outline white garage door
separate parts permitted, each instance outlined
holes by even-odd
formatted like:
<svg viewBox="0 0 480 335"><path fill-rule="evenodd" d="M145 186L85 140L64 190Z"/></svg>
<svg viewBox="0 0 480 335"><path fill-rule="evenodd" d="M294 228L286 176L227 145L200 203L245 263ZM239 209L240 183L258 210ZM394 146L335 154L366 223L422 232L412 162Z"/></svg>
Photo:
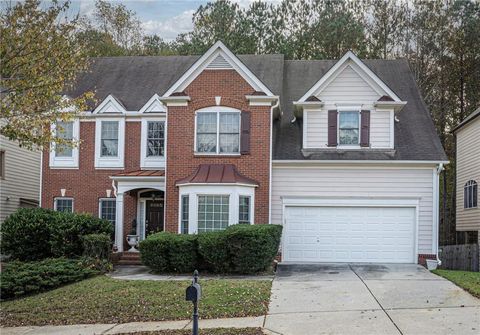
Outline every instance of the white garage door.
<svg viewBox="0 0 480 335"><path fill-rule="evenodd" d="M354 207L286 207L286 218L282 251L284 261L297 262L371 262L414 263L415 243L415 208Z"/></svg>

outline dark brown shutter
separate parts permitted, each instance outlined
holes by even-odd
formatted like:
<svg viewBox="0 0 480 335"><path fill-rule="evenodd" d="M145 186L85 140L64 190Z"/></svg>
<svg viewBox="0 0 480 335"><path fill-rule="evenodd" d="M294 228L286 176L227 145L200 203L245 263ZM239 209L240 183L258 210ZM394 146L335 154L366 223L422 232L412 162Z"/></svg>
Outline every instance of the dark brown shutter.
<svg viewBox="0 0 480 335"><path fill-rule="evenodd" d="M363 147L369 147L370 143L369 144L370 124L370 111L368 110L362 110L361 113L361 131L360 129L361 135L360 146Z"/></svg>
<svg viewBox="0 0 480 335"><path fill-rule="evenodd" d="M328 110L328 146L331 147L336 147L337 145L337 110Z"/></svg>
<svg viewBox="0 0 480 335"><path fill-rule="evenodd" d="M250 154L250 139L251 117L250 112L246 111L242 111L241 114L241 133L240 146L240 150L241 154Z"/></svg>

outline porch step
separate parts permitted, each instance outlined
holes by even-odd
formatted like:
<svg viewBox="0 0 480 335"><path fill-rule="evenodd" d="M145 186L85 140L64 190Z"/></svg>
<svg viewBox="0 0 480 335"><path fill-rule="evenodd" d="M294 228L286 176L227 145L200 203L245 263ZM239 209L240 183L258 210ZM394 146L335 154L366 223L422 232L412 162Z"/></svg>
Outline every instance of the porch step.
<svg viewBox="0 0 480 335"><path fill-rule="evenodd" d="M140 265L142 264L141 260L140 253L136 252L124 252L120 257L117 263L119 265Z"/></svg>

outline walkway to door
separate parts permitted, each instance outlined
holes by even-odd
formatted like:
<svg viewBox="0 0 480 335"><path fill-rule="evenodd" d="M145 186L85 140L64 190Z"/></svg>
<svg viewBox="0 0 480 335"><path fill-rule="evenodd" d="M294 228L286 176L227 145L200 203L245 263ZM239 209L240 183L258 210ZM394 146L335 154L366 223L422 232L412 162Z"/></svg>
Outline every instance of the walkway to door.
<svg viewBox="0 0 480 335"><path fill-rule="evenodd" d="M397 334L478 334L480 327L480 301L450 282L431 273L419 265L379 264L318 264L288 265L280 264L277 275L273 282L271 300L264 327L278 334L313 334Z"/></svg>

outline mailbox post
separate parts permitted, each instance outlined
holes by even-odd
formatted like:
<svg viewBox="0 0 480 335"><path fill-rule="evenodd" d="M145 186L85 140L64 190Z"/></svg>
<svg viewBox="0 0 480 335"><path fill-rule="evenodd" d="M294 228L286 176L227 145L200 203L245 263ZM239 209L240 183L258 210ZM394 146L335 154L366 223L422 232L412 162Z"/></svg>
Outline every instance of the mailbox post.
<svg viewBox="0 0 480 335"><path fill-rule="evenodd" d="M194 272L194 276L192 282L192 283L186 290L186 301L191 301L193 304L193 335L198 335L198 317L199 319L198 310L198 301L200 300L201 296L201 287L199 283L198 285L198 272L196 269Z"/></svg>

